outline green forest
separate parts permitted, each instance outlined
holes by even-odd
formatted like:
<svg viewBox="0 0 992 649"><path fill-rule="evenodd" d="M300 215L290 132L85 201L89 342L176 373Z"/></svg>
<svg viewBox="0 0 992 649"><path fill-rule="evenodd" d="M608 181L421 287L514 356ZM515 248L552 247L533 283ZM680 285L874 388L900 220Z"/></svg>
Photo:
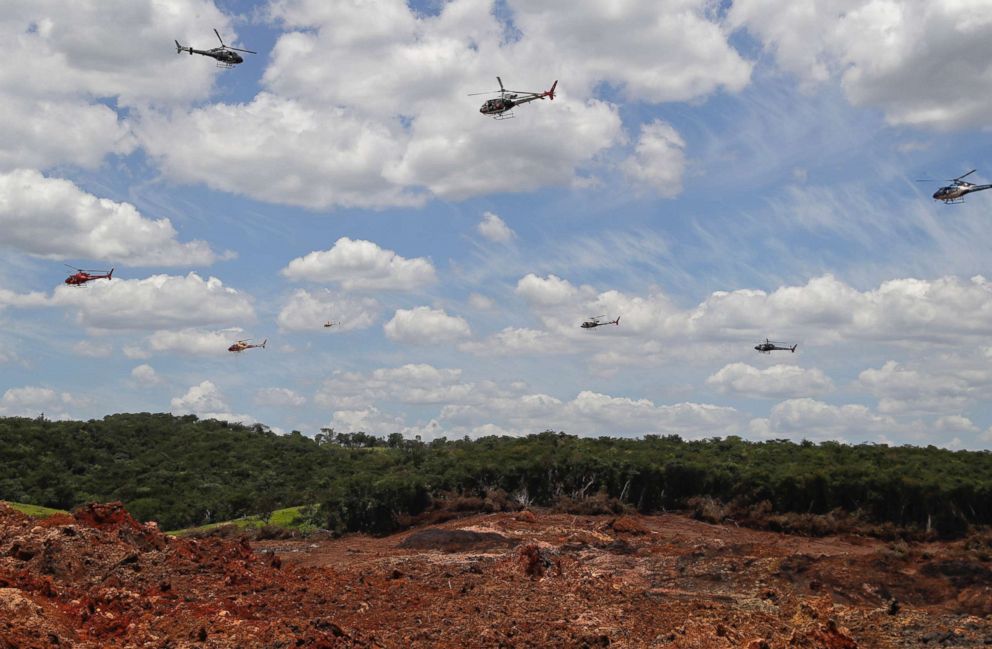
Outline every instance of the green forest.
<svg viewBox="0 0 992 649"><path fill-rule="evenodd" d="M444 501L458 500L468 507L495 500L534 507L593 501L644 513L695 508L702 502L733 504L739 512L753 507L770 512L804 514L854 513L865 520L905 528L932 529L950 537L992 521L992 453L950 450L940 448L778 440L755 442L733 437L688 441L674 435L629 438L607 437L589 438L548 431L523 437L491 437L423 442L396 434L381 438L364 432L338 433L327 428L311 437L297 431L281 436L261 425L247 426L189 416L143 413L110 415L100 420L74 421L0 417L0 499L66 509L86 502L120 500L139 520L156 520L165 530L188 527L312 503L316 524L337 531L391 532Z"/></svg>

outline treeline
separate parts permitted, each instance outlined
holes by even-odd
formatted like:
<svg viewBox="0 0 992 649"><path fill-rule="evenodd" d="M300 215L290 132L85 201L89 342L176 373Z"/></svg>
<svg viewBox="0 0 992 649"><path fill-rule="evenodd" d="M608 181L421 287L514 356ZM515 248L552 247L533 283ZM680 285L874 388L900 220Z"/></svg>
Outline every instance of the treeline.
<svg viewBox="0 0 992 649"><path fill-rule="evenodd" d="M143 413L114 415L85 422L0 417L0 498L66 509L91 500L122 500L137 518L157 520L166 530L191 526L307 503L320 503L317 524L340 531L388 532L435 506L443 498L546 506L595 498L647 513L685 508L692 498L708 497L743 508L754 506L780 513L825 514L837 509L858 513L867 520L957 535L973 524L992 524L992 454L927 447L796 443L784 440L751 442L736 437L686 441L675 435L628 438L583 438L550 431L525 437L499 437L421 442L394 434L384 438L361 432L344 434L325 429L312 438L297 432L278 436L260 425L250 427L188 416Z"/></svg>

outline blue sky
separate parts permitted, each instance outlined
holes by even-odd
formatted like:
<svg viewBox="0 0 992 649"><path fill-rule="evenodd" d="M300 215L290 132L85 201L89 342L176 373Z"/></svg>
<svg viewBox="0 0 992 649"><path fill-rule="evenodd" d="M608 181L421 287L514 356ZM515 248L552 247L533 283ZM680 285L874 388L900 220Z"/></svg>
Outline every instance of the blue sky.
<svg viewBox="0 0 992 649"><path fill-rule="evenodd" d="M977 167L975 182L992 180L988 117L992 96L992 4L904 0L678 2L570 3L463 0L441 3L341 0L71 2L19 1L0 20L10 64L0 74L0 105L11 118L0 126L0 326L0 414L84 418L124 411L168 411L248 421L314 434L322 427L433 437L563 430L579 434L723 436L927 444L969 449L992 447L992 275L988 267L992 192L970 195L964 205L944 206L929 198L943 180ZM494 121L477 113L497 74L510 87L541 91L559 79L557 98L517 107L512 120ZM259 51L233 70L218 70L207 57L176 54L172 39L201 48L213 47L213 26L233 45ZM116 269L113 280L66 288L64 265ZM796 353L757 354L752 347L766 337L799 344ZM239 338L268 339L267 348L231 355L226 347ZM604 312L622 325L582 331L583 318Z"/></svg>

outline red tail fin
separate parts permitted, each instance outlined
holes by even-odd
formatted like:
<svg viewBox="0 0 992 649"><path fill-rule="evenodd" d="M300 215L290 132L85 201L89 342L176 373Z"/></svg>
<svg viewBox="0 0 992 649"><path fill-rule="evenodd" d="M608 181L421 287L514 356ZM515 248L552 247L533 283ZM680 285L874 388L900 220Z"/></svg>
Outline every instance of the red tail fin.
<svg viewBox="0 0 992 649"><path fill-rule="evenodd" d="M550 89L546 92L546 97L547 95L550 100L553 100L556 86L557 86L558 80L555 80L555 81Z"/></svg>

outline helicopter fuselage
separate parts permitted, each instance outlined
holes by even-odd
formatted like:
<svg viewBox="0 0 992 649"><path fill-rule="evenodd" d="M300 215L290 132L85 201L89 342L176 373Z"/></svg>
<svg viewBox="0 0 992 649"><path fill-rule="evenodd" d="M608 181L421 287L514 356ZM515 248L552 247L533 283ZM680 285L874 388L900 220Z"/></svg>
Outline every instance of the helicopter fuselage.
<svg viewBox="0 0 992 649"><path fill-rule="evenodd" d="M216 48L209 50L199 50L191 47L186 49L191 55L194 53L210 57L227 64L234 65L241 64L244 60L238 53L222 48Z"/></svg>
<svg viewBox="0 0 992 649"><path fill-rule="evenodd" d="M954 184L939 188L933 195L933 199L943 201L947 203L953 202L964 197L967 194L992 188L992 184L978 185L962 181L959 181Z"/></svg>

